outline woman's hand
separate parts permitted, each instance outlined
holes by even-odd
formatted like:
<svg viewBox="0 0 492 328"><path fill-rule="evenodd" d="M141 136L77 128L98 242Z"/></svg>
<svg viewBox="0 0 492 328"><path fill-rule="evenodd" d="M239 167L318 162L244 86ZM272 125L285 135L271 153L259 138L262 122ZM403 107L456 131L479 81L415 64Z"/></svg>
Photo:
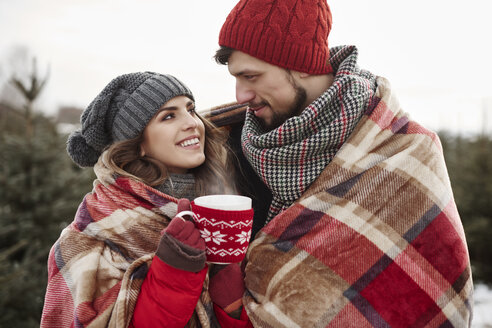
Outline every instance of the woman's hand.
<svg viewBox="0 0 492 328"><path fill-rule="evenodd" d="M176 216L163 232L156 254L161 260L173 267L183 270L193 272L198 272L204 268L206 259L205 252L205 241L201 238L199 230L195 226L193 222L184 219L180 216ZM190 211L190 200L182 198L178 202L178 214L184 211Z"/></svg>

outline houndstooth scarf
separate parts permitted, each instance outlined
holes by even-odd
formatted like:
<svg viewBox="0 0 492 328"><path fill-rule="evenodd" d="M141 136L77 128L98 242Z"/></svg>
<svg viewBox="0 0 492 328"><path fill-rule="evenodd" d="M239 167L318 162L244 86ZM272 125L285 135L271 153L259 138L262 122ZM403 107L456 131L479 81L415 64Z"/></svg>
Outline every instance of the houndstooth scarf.
<svg viewBox="0 0 492 328"><path fill-rule="evenodd" d="M358 52L356 46L341 46L330 49L330 62L336 74L333 85L303 111L301 115L289 118L280 127L265 133L262 129L261 125L252 112L247 112L242 135L242 145L244 153L256 172L269 187L273 195L266 223L297 200L329 163L350 134L372 101L376 88L376 76L367 71L360 69L357 65Z"/></svg>

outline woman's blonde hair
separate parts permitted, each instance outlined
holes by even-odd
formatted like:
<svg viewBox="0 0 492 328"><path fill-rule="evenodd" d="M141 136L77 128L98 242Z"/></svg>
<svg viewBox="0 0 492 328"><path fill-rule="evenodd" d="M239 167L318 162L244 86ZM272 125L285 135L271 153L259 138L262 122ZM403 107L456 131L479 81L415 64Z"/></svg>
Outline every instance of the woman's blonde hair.
<svg viewBox="0 0 492 328"><path fill-rule="evenodd" d="M233 182L232 167L230 157L231 153L226 143L227 139L227 134L225 130L217 127L197 113L197 115L204 124L205 130L205 145L204 147L205 159L204 163L197 167L189 170L195 176L195 192L196 196L211 194L234 193L235 189ZM123 176L127 176L140 181L152 187L156 187L160 185L168 178L169 174L165 165L158 160L145 156L141 156L141 145L144 139L143 131L138 137L131 139L118 142L110 145L106 153L107 165L117 174Z"/></svg>

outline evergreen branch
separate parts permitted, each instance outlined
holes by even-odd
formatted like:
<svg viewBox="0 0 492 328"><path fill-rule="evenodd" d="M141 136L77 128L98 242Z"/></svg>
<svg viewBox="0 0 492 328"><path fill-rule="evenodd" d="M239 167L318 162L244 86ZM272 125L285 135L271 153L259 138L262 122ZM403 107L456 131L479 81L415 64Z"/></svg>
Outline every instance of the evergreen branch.
<svg viewBox="0 0 492 328"><path fill-rule="evenodd" d="M20 240L15 244L4 250L0 252L0 262L3 261L4 261L13 254L15 254L15 253L29 245L29 241L25 239L21 239L23 240Z"/></svg>

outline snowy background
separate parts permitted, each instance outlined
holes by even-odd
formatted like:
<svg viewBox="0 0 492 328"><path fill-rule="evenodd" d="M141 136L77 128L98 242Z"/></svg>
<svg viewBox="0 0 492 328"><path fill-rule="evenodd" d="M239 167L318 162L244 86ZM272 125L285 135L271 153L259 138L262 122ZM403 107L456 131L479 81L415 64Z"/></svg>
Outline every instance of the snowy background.
<svg viewBox="0 0 492 328"><path fill-rule="evenodd" d="M133 71L148 70L174 74L188 84L195 94L199 108L203 109L235 100L233 80L225 68L212 61L221 25L237 1L225 0L202 1L198 0L166 1L162 0L0 0L0 60L11 58L16 46L26 46L38 59L40 73L46 71L49 64L51 73L49 83L37 105L46 113L55 113L59 106L77 106L84 109L97 93L115 76ZM492 1L470 0L466 2L451 0L416 1L366 0L328 0L334 19L329 45L353 44L358 46L360 66L389 79L399 95L403 108L422 124L432 129L445 129L459 133L492 132L492 89L490 79L492 75L492 47L490 42ZM8 76L9 71L0 71L0 81Z"/></svg>

